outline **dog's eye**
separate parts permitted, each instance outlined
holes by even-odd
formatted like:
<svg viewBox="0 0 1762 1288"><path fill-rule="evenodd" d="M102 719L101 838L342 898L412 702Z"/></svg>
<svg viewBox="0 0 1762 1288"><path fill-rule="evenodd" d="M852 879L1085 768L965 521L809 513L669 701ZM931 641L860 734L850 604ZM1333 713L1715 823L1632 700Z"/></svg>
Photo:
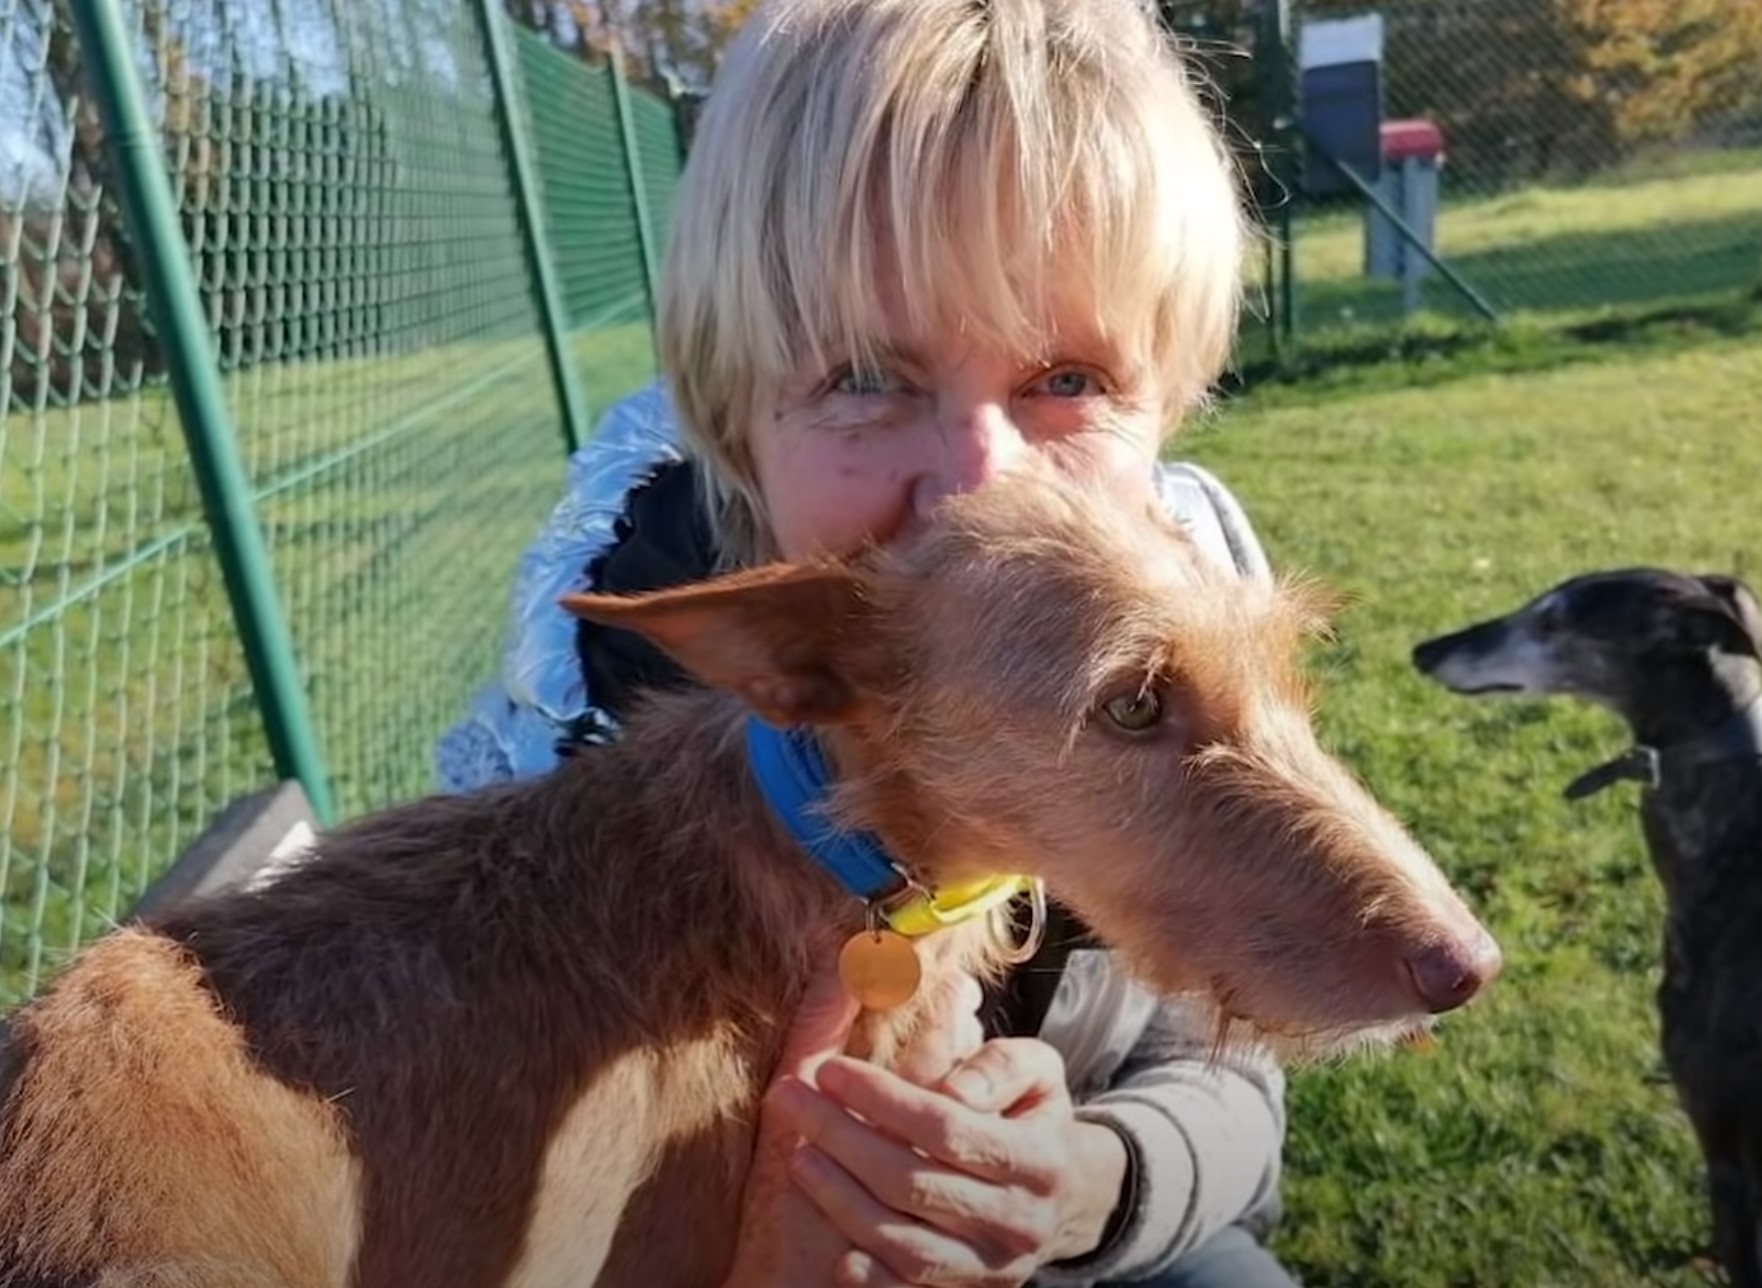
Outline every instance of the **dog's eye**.
<svg viewBox="0 0 1762 1288"><path fill-rule="evenodd" d="M1155 727L1161 720L1163 713L1162 700L1154 690L1141 690L1115 697L1102 704L1102 711L1117 728L1128 733L1143 733Z"/></svg>

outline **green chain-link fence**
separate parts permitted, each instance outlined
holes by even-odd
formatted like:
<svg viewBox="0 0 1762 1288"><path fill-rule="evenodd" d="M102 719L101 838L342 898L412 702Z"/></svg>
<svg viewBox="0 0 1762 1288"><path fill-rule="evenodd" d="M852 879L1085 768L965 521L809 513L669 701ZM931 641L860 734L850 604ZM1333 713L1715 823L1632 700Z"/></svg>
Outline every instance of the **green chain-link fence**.
<svg viewBox="0 0 1762 1288"><path fill-rule="evenodd" d="M1435 242L1439 253L1500 312L1568 322L1610 310L1655 310L1752 290L1762 265L1762 6L1747 0L1689 0L1670 6L1621 0L1399 0L1381 6L1388 115L1436 121L1447 148ZM1320 214L1302 231L1298 259L1302 311L1319 325L1396 316L1402 303L1396 284L1364 280L1361 220L1345 214ZM1434 272L1423 281L1420 306L1462 315L1470 306Z"/></svg>
<svg viewBox="0 0 1762 1288"><path fill-rule="evenodd" d="M519 70L529 111L547 231L575 356L590 379L615 378L648 343L654 281L669 221L682 153L670 107L648 94L626 89L616 62L589 67L524 30L517 40Z"/></svg>
<svg viewBox="0 0 1762 1288"><path fill-rule="evenodd" d="M1271 254L1265 301L1296 342L1496 316L1546 327L1725 305L1762 285L1762 5L1749 0L1315 0L1163 0L1171 24L1195 40L1218 88L1273 238L1289 240L1289 257ZM1308 97L1300 91L1306 67L1364 55L1366 30L1380 61L1380 113L1386 121L1423 120L1438 127L1444 151L1432 245L1445 268L1424 266L1412 293L1387 271L1372 271L1365 240L1373 205L1333 172L1306 135L1340 125L1341 82ZM1353 40L1341 39L1341 23L1358 25Z"/></svg>
<svg viewBox="0 0 1762 1288"><path fill-rule="evenodd" d="M227 581L179 412L200 403L205 366L221 468L230 458L246 487L236 514L265 555L268 644L279 627L299 670L282 712L311 732L303 753L342 816L429 788L429 747L497 656L503 597L518 555L559 493L567 383L591 413L653 369L642 241L664 229L678 157L667 106L617 81L615 69L571 62L472 0L85 0L0 0L0 829L0 1006L27 995L67 951L105 929L227 802L288 772L287 740L266 740L261 678L241 642L237 583ZM139 156L169 197L158 229L126 169L130 128L150 143ZM550 368L540 262L556 267L567 380ZM150 289L186 265L193 324L182 339ZM523 188L505 131L518 131L534 170ZM529 230L520 210L524 191L542 207ZM652 226L639 234L637 190ZM130 90L145 119L128 119Z"/></svg>

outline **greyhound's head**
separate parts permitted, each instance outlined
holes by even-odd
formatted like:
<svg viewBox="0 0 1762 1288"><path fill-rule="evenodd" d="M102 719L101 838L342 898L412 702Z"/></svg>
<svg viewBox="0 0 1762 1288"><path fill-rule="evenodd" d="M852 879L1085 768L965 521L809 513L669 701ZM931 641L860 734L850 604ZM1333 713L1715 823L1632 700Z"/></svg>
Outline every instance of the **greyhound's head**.
<svg viewBox="0 0 1762 1288"><path fill-rule="evenodd" d="M1627 719L1641 741L1665 741L1688 736L1754 698L1762 675L1762 610L1751 590L1735 577L1639 568L1587 574L1565 581L1510 613L1421 643L1412 651L1415 668L1446 687L1461 694L1568 695L1603 704Z"/></svg>

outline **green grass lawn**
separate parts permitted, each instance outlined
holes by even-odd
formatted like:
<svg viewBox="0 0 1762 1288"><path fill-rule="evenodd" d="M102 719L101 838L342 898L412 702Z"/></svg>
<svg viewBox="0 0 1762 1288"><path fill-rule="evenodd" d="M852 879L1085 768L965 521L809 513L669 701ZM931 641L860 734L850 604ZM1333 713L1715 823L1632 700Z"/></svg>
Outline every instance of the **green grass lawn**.
<svg viewBox="0 0 1762 1288"><path fill-rule="evenodd" d="M1612 310L1644 310L1752 287L1762 276L1762 151L1712 153L1684 171L1640 172L1601 184L1559 188L1539 186L1487 197L1445 192L1436 230L1436 250L1502 314L1536 321L1571 322ZM1399 284L1363 277L1363 219L1358 212L1308 215L1297 222L1294 236L1300 326L1304 331L1384 326L1402 315ZM1459 319L1475 316L1467 302L1434 272L1421 292L1424 312Z"/></svg>
<svg viewBox="0 0 1762 1288"><path fill-rule="evenodd" d="M1309 1285L1591 1286L1704 1284L1698 1166L1688 1129L1659 1073L1652 995L1656 980L1661 897L1644 858L1631 788L1570 805L1559 794L1570 777L1625 745L1614 717L1563 703L1471 701L1430 686L1409 670L1408 651L1419 639L1507 609L1559 579L1593 568L1646 562L1740 573L1761 585L1762 328L1684 345L1667 333L1642 346L1592 348L1499 369L1499 353L1410 367L1391 364L1249 395L1188 432L1176 449L1212 467L1244 498L1278 565L1313 573L1352 596L1335 642L1317 654L1324 733L1435 854L1503 942L1507 967L1487 998L1445 1024L1439 1048L1295 1072L1291 1097L1289 1215L1278 1245Z"/></svg>

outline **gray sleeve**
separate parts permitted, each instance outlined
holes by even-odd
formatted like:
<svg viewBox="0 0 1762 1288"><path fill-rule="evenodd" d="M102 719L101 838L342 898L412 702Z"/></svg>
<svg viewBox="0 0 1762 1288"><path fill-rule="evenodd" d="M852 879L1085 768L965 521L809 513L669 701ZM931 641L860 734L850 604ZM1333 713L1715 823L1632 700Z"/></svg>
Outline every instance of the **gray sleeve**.
<svg viewBox="0 0 1762 1288"><path fill-rule="evenodd" d="M1269 561L1259 538L1238 500L1212 473L1190 462L1167 462L1158 466L1156 484L1159 496L1166 509L1189 529L1204 551L1232 565L1245 579L1268 580L1272 575Z"/></svg>
<svg viewBox="0 0 1762 1288"><path fill-rule="evenodd" d="M1043 1269L1034 1282L1048 1286L1132 1281L1157 1274L1228 1225L1267 1223L1276 1218L1285 1126L1283 1073L1270 1055L1254 1049L1215 1053L1207 1015L1192 1003L1164 999L1107 1088L1078 1107L1079 1117L1113 1128L1126 1144L1131 1163L1120 1214L1109 1241L1089 1256ZM1208 554L1236 568L1245 579L1263 580L1273 576L1266 553L1239 503L1213 475L1194 464L1174 463L1160 466L1156 484L1164 504Z"/></svg>
<svg viewBox="0 0 1762 1288"><path fill-rule="evenodd" d="M462 792L493 782L534 775L555 767L557 738L565 728L599 715L585 687L575 649L575 621L557 606L561 595L584 588L587 566L610 546L630 492L662 465L680 458L674 419L663 387L656 382L618 402L602 417L592 438L569 459L565 492L517 566L502 654L495 674L473 696L465 715L439 737L432 762L441 791Z"/></svg>
<svg viewBox="0 0 1762 1288"><path fill-rule="evenodd" d="M1048 1286L1130 1281L1163 1272L1183 1255L1231 1224L1270 1220L1276 1213L1285 1122L1283 1074L1271 1057L1257 1050L1236 1050L1214 1058L1207 1017L1184 1003L1164 1002L1109 1088L1079 1107L1078 1117L1113 1128L1125 1141L1132 1163L1119 1221L1109 1242L1085 1258L1042 1269L1035 1282Z"/></svg>

